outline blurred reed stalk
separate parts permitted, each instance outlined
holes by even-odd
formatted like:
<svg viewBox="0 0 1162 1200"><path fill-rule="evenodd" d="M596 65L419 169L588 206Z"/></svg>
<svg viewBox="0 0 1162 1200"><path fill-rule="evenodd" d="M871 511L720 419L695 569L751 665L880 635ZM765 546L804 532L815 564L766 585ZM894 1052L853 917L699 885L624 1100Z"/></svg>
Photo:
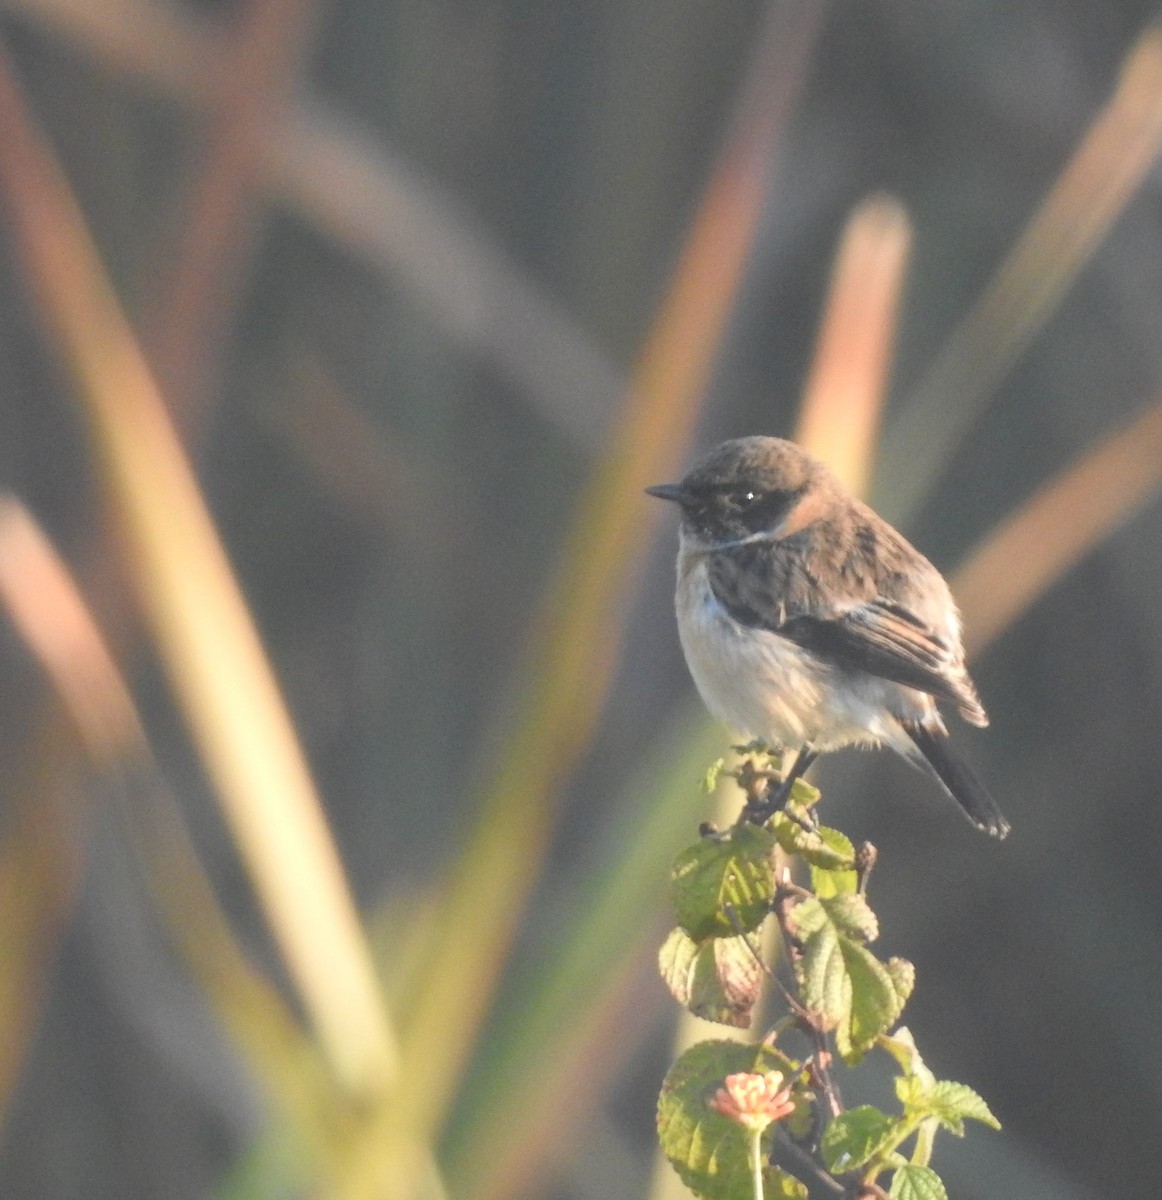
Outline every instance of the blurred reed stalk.
<svg viewBox="0 0 1162 1200"><path fill-rule="evenodd" d="M139 748L145 745L145 735L135 706L92 617L62 560L24 506L13 497L0 496L0 598L12 623L44 671L62 702L87 753L105 769L119 762L129 746Z"/></svg>
<svg viewBox="0 0 1162 1200"><path fill-rule="evenodd" d="M24 759L25 765L9 788L8 813L0 849L0 1126L4 1121L28 1051L41 1018L56 953L81 879L87 816L76 771L57 751L68 738L60 720L42 721ZM31 523L17 502L0 496L0 604L33 653L57 676L67 677L76 652L75 615L60 600L36 555L29 552ZM106 709L92 697L87 705L93 747L99 748L105 739L105 727L118 719L117 696L112 696Z"/></svg>
<svg viewBox="0 0 1162 1200"><path fill-rule="evenodd" d="M997 386L1057 306L1147 175L1162 147L1162 30L1153 26L1138 40L1125 61L1117 87L1002 265L892 420L883 444L877 492L884 514L897 523L906 523L944 470L959 443L995 396Z"/></svg>
<svg viewBox="0 0 1162 1200"><path fill-rule="evenodd" d="M9 775L0 865L0 1126L6 1122L24 1065L46 1010L53 970L83 874L85 836L89 824L83 784L73 761L59 751L69 739L62 722L45 722L27 745L24 765Z"/></svg>
<svg viewBox="0 0 1162 1200"><path fill-rule="evenodd" d="M31 754L37 777L67 774L67 747L77 740L125 810L125 829L140 858L153 900L210 1003L276 1109L287 1116L299 1144L324 1162L330 1151L330 1130L340 1105L319 1057L275 987L247 960L217 902L157 768L133 699L79 590L60 557L26 509L13 498L0 498L0 604L51 684L74 737L66 739L59 721L42 721L44 752ZM0 1011L0 1112L6 1106L20 1058L39 1016L51 948L79 876L81 824L47 779L18 810L36 817L33 828L21 819L0 869L0 921L0 938L6 968L0 978L7 999ZM85 791L79 780L64 793Z"/></svg>
<svg viewBox="0 0 1162 1200"><path fill-rule="evenodd" d="M874 195L863 201L850 215L840 242L793 439L813 455L826 462L855 495L866 496L874 464L875 451L886 394L901 295L912 243L911 225L901 202L888 195Z"/></svg>
<svg viewBox="0 0 1162 1200"><path fill-rule="evenodd" d="M1047 590L1092 549L1162 489L1162 402L1156 402L1123 429L1116 431L1041 488L985 538L953 576L952 587L965 617L965 643L970 656L981 652L1018 619Z"/></svg>
<svg viewBox="0 0 1162 1200"><path fill-rule="evenodd" d="M771 20L755 56L732 127L679 259L671 284L643 349L608 446L578 504L576 516L533 632L510 735L464 853L452 872L433 942L433 955L404 1015L400 1095L406 1098L367 1139L366 1163L352 1174L350 1196L369 1196L385 1185L392 1196L408 1197L407 1144L421 1146L435 1137L461 1077L517 922L542 864L554 821L556 793L590 739L613 674L629 597L650 525L641 491L649 484L672 476L681 464L723 329L731 311L767 188L773 154L815 27L820 6L810 5L789 21ZM401 1151L384 1162L380 1150L390 1131Z"/></svg>
<svg viewBox="0 0 1162 1200"><path fill-rule="evenodd" d="M607 828L602 850L575 864L572 915L507 1005L490 1025L445 1143L446 1173L453 1194L480 1200L504 1200L544 1190L554 1171L575 1158L577 1124L588 1121L611 1078L624 1067L626 1047L638 1044L660 1016L655 953L665 933L663 882L675 855L707 806L698 781L721 747L721 731L708 725L701 710L682 709L626 784L614 807L619 817Z"/></svg>
<svg viewBox="0 0 1162 1200"><path fill-rule="evenodd" d="M599 451L622 387L620 373L547 289L532 280L500 245L472 222L451 198L402 157L304 89L261 138L253 168L275 199L393 282L401 282L455 342L493 362L515 386L514 393L583 452ZM231 58L231 36L182 16L178 9L135 0L0 0L0 7L57 32L117 72L146 83L195 112L214 112L220 59ZM289 57L285 54L274 65L282 72Z"/></svg>
<svg viewBox="0 0 1162 1200"><path fill-rule="evenodd" d="M260 643L158 390L103 270L67 182L27 111L5 55L0 58L0 186L13 231L12 239L49 343L73 374L111 496L131 552L134 577L162 656L281 951L338 1077L356 1094L382 1092L394 1066L394 1043L350 894L297 741Z"/></svg>
<svg viewBox="0 0 1162 1200"><path fill-rule="evenodd" d="M177 422L186 434L205 424L223 355L235 323L241 288L257 239L267 191L262 152L284 123L300 80L320 11L319 0L248 0L234 13L226 31L219 35L220 51L209 64L199 148L186 172L190 194L175 207L170 251L162 256L161 278L156 280L144 338L148 357Z"/></svg>

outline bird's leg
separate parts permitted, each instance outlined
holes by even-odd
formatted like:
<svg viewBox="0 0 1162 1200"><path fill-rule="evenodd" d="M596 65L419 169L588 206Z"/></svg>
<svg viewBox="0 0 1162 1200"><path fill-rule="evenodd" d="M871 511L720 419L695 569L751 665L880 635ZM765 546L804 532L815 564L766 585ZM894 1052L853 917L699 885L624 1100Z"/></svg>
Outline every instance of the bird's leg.
<svg viewBox="0 0 1162 1200"><path fill-rule="evenodd" d="M768 784L766 796L762 804L752 806L748 804L747 819L757 824L764 824L774 813L783 810L790 797L794 784L809 768L818 757L818 752L807 742L800 749L793 765L775 790L773 784Z"/></svg>
<svg viewBox="0 0 1162 1200"><path fill-rule="evenodd" d="M808 741L800 748L794 763L789 772L785 776L774 799L774 805L772 812L782 810L790 798L795 782L803 776L819 756L819 753Z"/></svg>

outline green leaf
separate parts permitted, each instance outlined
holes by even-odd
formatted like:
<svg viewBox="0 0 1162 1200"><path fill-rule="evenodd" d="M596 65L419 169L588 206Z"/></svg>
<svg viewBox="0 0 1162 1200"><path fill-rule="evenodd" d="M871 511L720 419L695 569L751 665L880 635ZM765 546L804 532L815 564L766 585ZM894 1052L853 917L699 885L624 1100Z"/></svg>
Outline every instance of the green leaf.
<svg viewBox="0 0 1162 1200"><path fill-rule="evenodd" d="M806 827L795 815L802 817L806 810L788 804L788 811L776 812L772 820L772 827L779 844L787 853L800 856L810 865L830 871L843 870L852 870L854 866L854 854L844 852L842 844L834 846L825 839L821 829ZM840 839L847 840L839 833ZM831 830L832 835L839 832Z"/></svg>
<svg viewBox="0 0 1162 1200"><path fill-rule="evenodd" d="M769 913L775 890L773 855L776 842L772 831L749 824L732 827L723 835L703 838L678 855L672 871L673 901L678 923L695 939L735 936L737 931L727 912L728 905L733 911L742 930L750 931L757 927Z"/></svg>
<svg viewBox="0 0 1162 1200"><path fill-rule="evenodd" d="M841 934L860 941L868 942L876 940L879 931L877 918L864 897L858 894L848 894L820 899L829 917Z"/></svg>
<svg viewBox="0 0 1162 1200"><path fill-rule="evenodd" d="M803 944L803 954L798 966L799 982L802 1002L812 1012L816 1014L827 1028L833 1028L850 1015L852 997L850 979L845 968L839 935L819 900L811 898L797 905L790 915L791 927Z"/></svg>
<svg viewBox="0 0 1162 1200"><path fill-rule="evenodd" d="M712 938L697 943L682 928L676 928L668 936L659 953L659 970L672 995L693 1014L707 1020L742 1028L748 1028L761 985L762 969L743 938Z"/></svg>
<svg viewBox="0 0 1162 1200"><path fill-rule="evenodd" d="M949 1081L939 1081L929 1085L904 1089L903 1095L898 1082L897 1091L908 1115L934 1117L946 1129L958 1136L964 1136L964 1119L973 1119L997 1131L1001 1128L1000 1123L979 1094L966 1085Z"/></svg>
<svg viewBox="0 0 1162 1200"><path fill-rule="evenodd" d="M689 1048L667 1073L658 1102L658 1131L662 1150L686 1186L698 1196L711 1200L753 1200L749 1161L749 1134L740 1124L711 1110L708 1104L729 1074L785 1069L787 1059L769 1048L726 1041L706 1041ZM808 1192L798 1181L771 1166L764 1172L765 1196L779 1200L805 1200ZM774 1134L774 1125L763 1134L763 1154L769 1154Z"/></svg>
<svg viewBox="0 0 1162 1200"><path fill-rule="evenodd" d="M898 957L893 957L884 964L887 970L900 1002L901 1010L910 997L914 989L916 974L915 966L909 961Z"/></svg>
<svg viewBox="0 0 1162 1200"><path fill-rule="evenodd" d="M845 967L849 977L852 997L849 1020L840 1024L835 1033L838 1052L849 1065L858 1060L897 1020L904 1006L887 969L865 946L842 937L840 945Z"/></svg>
<svg viewBox="0 0 1162 1200"><path fill-rule="evenodd" d="M837 1049L848 1063L858 1059L899 1018L905 999L897 989L892 972L863 945L861 938L875 932L875 917L860 896L851 895L823 900L810 898L797 905L790 914L790 925L802 944L803 952L798 967L802 1003L819 1017L826 1028L835 1028Z"/></svg>
<svg viewBox="0 0 1162 1200"><path fill-rule="evenodd" d="M821 899L847 894L855 894L858 890L858 873L850 866L834 868L811 864L812 889ZM841 831L821 826L818 832L823 842L849 864L854 864L855 852L851 841Z"/></svg>
<svg viewBox="0 0 1162 1200"><path fill-rule="evenodd" d="M844 1173L856 1170L867 1163L902 1133L902 1123L867 1104L840 1113L824 1130L819 1144L824 1162L829 1171Z"/></svg>
<svg viewBox="0 0 1162 1200"><path fill-rule="evenodd" d="M893 1176L889 1194L892 1200L948 1200L947 1192L940 1177L929 1167L907 1164L897 1169Z"/></svg>

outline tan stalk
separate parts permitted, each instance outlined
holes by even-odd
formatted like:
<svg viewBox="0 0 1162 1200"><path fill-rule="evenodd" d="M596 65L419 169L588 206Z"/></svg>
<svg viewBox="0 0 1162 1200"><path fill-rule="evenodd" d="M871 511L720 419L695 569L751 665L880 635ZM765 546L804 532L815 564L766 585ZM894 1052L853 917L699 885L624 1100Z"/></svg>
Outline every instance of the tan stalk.
<svg viewBox="0 0 1162 1200"><path fill-rule="evenodd" d="M56 551L26 509L14 498L0 498L0 600L15 628L48 677L86 752L127 804L126 826L140 851L155 901L222 1023L274 1103L293 1119L296 1137L322 1162L330 1151L328 1125L334 1125L338 1108L315 1052L278 991L246 958L219 906L155 764L134 701L77 586ZM72 894L79 855L61 856L78 821L57 798L61 787L41 786L32 805L20 804L17 832L5 840L15 848L0 869L0 896L12 895L13 905L0 904L0 912L15 919L0 925L0 945L4 946L6 1002L0 1006L0 1018L15 1024L33 1012L44 984L29 972L29 962L48 955L12 945L11 931L22 913L36 912L39 917L27 936L44 942L59 924L60 900ZM66 773L73 742L60 736L57 722L41 722L54 736L31 756L43 776ZM10 1056L0 1055L0 1107L11 1082L10 1064L21 1039L4 1037Z"/></svg>
<svg viewBox="0 0 1162 1200"><path fill-rule="evenodd" d="M855 495L865 495L871 475L887 383L902 288L911 244L911 226L903 206L893 197L878 194L862 202L848 219L833 270L830 288L803 397L794 440L830 466Z"/></svg>
<svg viewBox="0 0 1162 1200"><path fill-rule="evenodd" d="M84 863L83 840L89 824L83 786L76 769L75 757L61 751L72 740L61 722L38 721L38 735L30 741L24 763L6 782L6 817L0 838L0 1125L4 1124L28 1054L45 1011L53 969L82 876Z"/></svg>
<svg viewBox="0 0 1162 1200"><path fill-rule="evenodd" d="M176 694L186 714L279 947L338 1075L351 1089L372 1095L383 1090L394 1066L394 1043L350 893L306 765L261 644L161 397L102 267L61 170L33 124L6 59L0 61L0 183L17 250L48 339L73 374L110 493L132 555L135 579Z"/></svg>
<svg viewBox="0 0 1162 1200"><path fill-rule="evenodd" d="M1162 146L1162 30L1153 27L1138 40L1125 61L1116 89L988 287L957 328L908 401L894 415L881 450L880 482L886 514L899 523L913 513L1026 345L1043 326L1145 178Z"/></svg>
<svg viewBox="0 0 1162 1200"><path fill-rule="evenodd" d="M404 1100L368 1134L364 1159L352 1174L346 1197L409 1196L411 1155L436 1134L458 1082L516 924L541 865L552 827L555 791L590 738L612 676L628 598L649 529L643 487L674 475L682 460L722 331L732 307L767 187L773 131L781 125L797 73L756 69L642 354L606 453L583 494L533 635L530 668L519 700L512 737L503 752L467 849L452 877L427 975L407 1013L401 1074ZM769 39L758 58L764 68L810 36L814 21L803 17L785 43ZM391 1130L398 1155L384 1159L383 1137Z"/></svg>
<svg viewBox="0 0 1162 1200"><path fill-rule="evenodd" d="M318 19L318 0L246 0L229 24L220 53L213 58L207 91L207 119L198 125L202 144L186 173L190 194L176 206L169 253L161 257L165 267L155 287L145 339L148 356L179 425L187 434L205 425L219 366L233 324L241 288L257 236L267 191L262 152L285 122Z"/></svg>
<svg viewBox="0 0 1162 1200"><path fill-rule="evenodd" d="M985 537L950 581L965 618L965 642L969 654L978 654L1016 621L1051 585L1162 488L1162 401L1145 410L1134 421L1082 455L1078 461L1049 482Z"/></svg>
<svg viewBox="0 0 1162 1200"><path fill-rule="evenodd" d="M496 241L467 219L454 200L406 160L305 90L288 109L279 128L263 140L257 166L275 198L372 267L405 284L438 322L463 344L491 358L517 386L515 394L587 453L600 450L622 386L621 375L549 290L531 278ZM99 60L203 111L213 104L217 64L226 43L210 28L183 17L177 7L133 0L0 0L0 8L24 14L67 38Z"/></svg>

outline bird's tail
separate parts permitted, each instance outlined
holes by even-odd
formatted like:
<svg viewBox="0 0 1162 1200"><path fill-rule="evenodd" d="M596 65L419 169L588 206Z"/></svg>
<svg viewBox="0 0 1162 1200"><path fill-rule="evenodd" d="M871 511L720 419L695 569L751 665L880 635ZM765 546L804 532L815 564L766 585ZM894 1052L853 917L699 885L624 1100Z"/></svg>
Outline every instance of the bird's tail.
<svg viewBox="0 0 1162 1200"><path fill-rule="evenodd" d="M933 729L917 723L902 723L905 730L923 757L949 793L958 803L974 826L999 840L1008 834L1010 826L996 803L972 770L952 749L947 736L942 730Z"/></svg>

